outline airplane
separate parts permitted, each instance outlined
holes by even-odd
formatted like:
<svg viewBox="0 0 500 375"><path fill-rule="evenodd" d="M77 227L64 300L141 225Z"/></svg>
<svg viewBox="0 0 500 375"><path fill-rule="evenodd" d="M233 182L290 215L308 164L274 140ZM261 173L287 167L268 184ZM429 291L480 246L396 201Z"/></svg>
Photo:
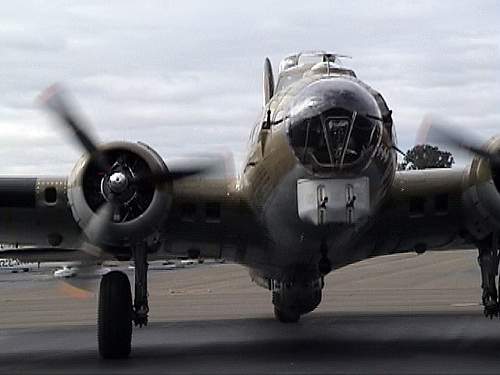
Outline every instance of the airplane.
<svg viewBox="0 0 500 375"><path fill-rule="evenodd" d="M494 138L477 147L455 134L457 129L433 124L450 143L474 154L471 164L462 168L397 171L397 147L392 112L381 94L359 79L354 71L341 64L342 55L319 51L292 54L281 61L276 84L270 60L266 58L264 66L264 106L248 138L248 152L241 173L235 176L228 172L227 159L178 165L167 163L147 144L121 141L102 144L89 131L59 85L47 89L40 99L85 151L69 176L41 177L0 177L0 242L14 242L21 238L33 246L27 249L4 250L0 256L39 261L102 261L108 259L134 262L134 294L133 301L129 278L122 271L110 271L100 281L97 324L99 353L102 358L126 358L131 352L132 325L141 327L148 322L148 262L170 256L220 258L246 266L253 281L271 291L276 320L293 324L320 304L326 276L333 270L371 257L408 252L422 253L429 250L478 249L482 281L484 313L490 317L499 315L499 305L496 284L499 254L498 232L500 228L500 138ZM214 175L213 169L227 171Z"/></svg>

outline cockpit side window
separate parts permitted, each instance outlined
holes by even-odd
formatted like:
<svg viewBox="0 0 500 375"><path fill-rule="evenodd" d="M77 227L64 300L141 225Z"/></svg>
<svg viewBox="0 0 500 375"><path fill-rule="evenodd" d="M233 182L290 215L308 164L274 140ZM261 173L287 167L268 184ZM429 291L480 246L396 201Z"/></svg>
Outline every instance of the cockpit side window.
<svg viewBox="0 0 500 375"><path fill-rule="evenodd" d="M260 129L261 125L260 121L257 121L254 126L250 134L249 141L250 145L251 144L255 143L256 139L257 139L258 133Z"/></svg>
<svg viewBox="0 0 500 375"><path fill-rule="evenodd" d="M279 75L275 92L282 90L304 77L312 75L329 75L333 74L342 75L356 76L352 70L348 69L337 63L336 59L329 54L317 53L306 54L293 55L286 58L280 62Z"/></svg>
<svg viewBox="0 0 500 375"><path fill-rule="evenodd" d="M279 78L277 83L276 92L278 92L299 80L303 77L303 73L304 73L302 69L291 69L288 71L286 71L280 74Z"/></svg>

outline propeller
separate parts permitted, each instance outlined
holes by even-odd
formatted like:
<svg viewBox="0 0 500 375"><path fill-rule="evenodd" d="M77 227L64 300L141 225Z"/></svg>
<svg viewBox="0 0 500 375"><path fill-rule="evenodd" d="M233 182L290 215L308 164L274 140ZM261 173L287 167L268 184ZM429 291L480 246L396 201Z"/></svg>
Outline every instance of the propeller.
<svg viewBox="0 0 500 375"><path fill-rule="evenodd" d="M45 90L38 98L40 103L56 116L60 125L67 130L89 157L89 169L92 169L91 178L84 180L84 191L88 193L85 197L90 207L96 214L97 226L105 228L111 223L118 223L134 219L141 215L151 202L155 188L161 188L164 184L190 177L209 173L221 166L221 159L192 159L179 165L173 165L168 168L152 169L138 156L131 153L114 153L100 146L98 138L91 133L83 118L76 109L65 89L59 84L54 84ZM94 239L93 244L98 246L103 244ZM88 227L89 232L93 232L94 228ZM102 205L106 206L101 210ZM103 216L107 217L101 220Z"/></svg>
<svg viewBox="0 0 500 375"><path fill-rule="evenodd" d="M107 152L101 147L97 137L92 134L82 117L75 108L67 93L61 85L55 84L46 89L38 98L40 103L56 116L60 125L69 132L71 136L89 157L89 168L93 168L94 178L89 180L85 187L88 192L87 200L94 213L83 228L80 247L86 255L77 265L81 273L88 277L78 277L65 280L65 290L72 296L85 296L92 295L97 284L94 276L99 275L100 265L106 259L105 244L112 225L133 219L142 214L149 204L155 187L160 187L166 183L206 173L213 167L207 163L185 165L180 168L174 168L170 171L166 169L152 171L148 166L146 162L136 155Z"/></svg>
<svg viewBox="0 0 500 375"><path fill-rule="evenodd" d="M168 173L149 172L145 174L138 176L134 177L131 182L136 184L147 183L152 183L156 185L160 185L164 183L189 177L199 175L210 172L214 167L208 163L205 165L202 164L198 165L194 165L186 166L181 169L171 168Z"/></svg>
<svg viewBox="0 0 500 375"><path fill-rule="evenodd" d="M451 122L436 116L427 115L424 119L417 133L417 144L437 143L446 145L457 149L462 150L479 157L488 160L492 168L500 168L500 154L489 150L484 146L485 142L472 132L465 130L459 126Z"/></svg>

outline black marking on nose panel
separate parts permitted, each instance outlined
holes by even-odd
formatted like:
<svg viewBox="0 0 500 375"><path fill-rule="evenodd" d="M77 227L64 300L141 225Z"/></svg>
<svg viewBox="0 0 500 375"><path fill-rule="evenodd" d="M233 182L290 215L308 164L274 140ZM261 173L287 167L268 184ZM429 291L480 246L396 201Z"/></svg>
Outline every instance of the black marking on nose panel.
<svg viewBox="0 0 500 375"><path fill-rule="evenodd" d="M0 207L23 208L31 208L35 207L36 199L36 178L0 178Z"/></svg>

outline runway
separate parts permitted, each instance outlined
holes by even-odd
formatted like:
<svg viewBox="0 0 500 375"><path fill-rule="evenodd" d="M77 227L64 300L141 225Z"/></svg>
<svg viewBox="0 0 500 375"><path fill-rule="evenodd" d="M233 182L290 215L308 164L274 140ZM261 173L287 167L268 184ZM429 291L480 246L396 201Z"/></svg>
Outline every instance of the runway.
<svg viewBox="0 0 500 375"><path fill-rule="evenodd" d="M132 358L122 361L103 361L98 359L96 348L95 311L95 298L76 300L64 297L55 281L43 273L0 275L1 298L0 335L0 371L4 373L103 373L347 373L351 372L362 373L498 373L500 368L500 321L484 319L478 302L480 298L479 275L475 252L427 253L421 256L410 254L375 259L338 270L327 277L323 304L317 311L306 316L296 325L285 325L274 321L269 292L251 284L246 269L235 265L204 266L174 271L156 271L151 273L151 324L146 328L134 330Z"/></svg>

